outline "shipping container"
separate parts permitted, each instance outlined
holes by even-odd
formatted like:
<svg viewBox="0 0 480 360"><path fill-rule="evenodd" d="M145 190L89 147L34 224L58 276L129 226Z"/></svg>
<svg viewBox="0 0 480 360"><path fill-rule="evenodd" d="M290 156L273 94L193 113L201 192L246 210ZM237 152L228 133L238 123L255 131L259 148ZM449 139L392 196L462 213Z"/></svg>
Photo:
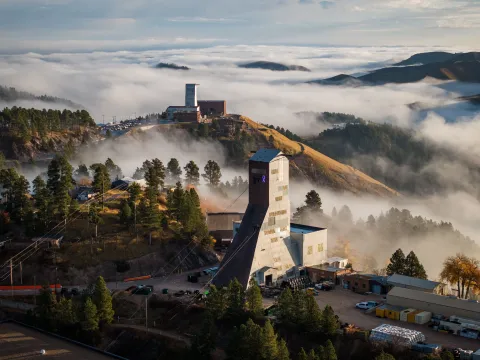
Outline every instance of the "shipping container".
<svg viewBox="0 0 480 360"><path fill-rule="evenodd" d="M395 309L386 309L385 313L387 318L394 320L399 320L400 318L400 311L399 311Z"/></svg>
<svg viewBox="0 0 480 360"><path fill-rule="evenodd" d="M419 352L428 354L432 354L440 352L441 348L441 346L436 344L425 344L417 343L412 345L412 350Z"/></svg>
<svg viewBox="0 0 480 360"><path fill-rule="evenodd" d="M411 309L406 309L400 312L400 321L408 322L408 314L417 310L413 309L409 308Z"/></svg>
<svg viewBox="0 0 480 360"><path fill-rule="evenodd" d="M431 319L432 317L432 313L430 312L425 312L426 311L416 314L415 319L415 323L420 324L424 324L428 323Z"/></svg>
<svg viewBox="0 0 480 360"><path fill-rule="evenodd" d="M407 317L407 321L410 323L415 323L415 319L416 315L424 311L420 310L415 310L415 311L408 314Z"/></svg>
<svg viewBox="0 0 480 360"><path fill-rule="evenodd" d="M383 306L379 307L377 307L376 310L376 316L379 317L384 318L385 316L385 307Z"/></svg>

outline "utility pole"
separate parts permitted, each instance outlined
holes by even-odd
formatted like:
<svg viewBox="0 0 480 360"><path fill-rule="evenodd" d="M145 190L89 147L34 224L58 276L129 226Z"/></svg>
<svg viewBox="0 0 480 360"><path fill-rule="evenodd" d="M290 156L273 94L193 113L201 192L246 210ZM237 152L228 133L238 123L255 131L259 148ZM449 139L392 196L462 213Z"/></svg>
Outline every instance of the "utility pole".
<svg viewBox="0 0 480 360"><path fill-rule="evenodd" d="M20 262L19 265L20 269L21 285L23 285L23 271L22 262Z"/></svg>
<svg viewBox="0 0 480 360"><path fill-rule="evenodd" d="M145 299L145 313L146 319L145 323L146 327L146 332L148 332L148 294Z"/></svg>
<svg viewBox="0 0 480 360"><path fill-rule="evenodd" d="M13 284L13 261L14 260L10 259L10 280L11 286L12 300L14 295Z"/></svg>
<svg viewBox="0 0 480 360"><path fill-rule="evenodd" d="M136 237L136 241L138 242L137 224L136 217L136 203L134 200L134 225Z"/></svg>

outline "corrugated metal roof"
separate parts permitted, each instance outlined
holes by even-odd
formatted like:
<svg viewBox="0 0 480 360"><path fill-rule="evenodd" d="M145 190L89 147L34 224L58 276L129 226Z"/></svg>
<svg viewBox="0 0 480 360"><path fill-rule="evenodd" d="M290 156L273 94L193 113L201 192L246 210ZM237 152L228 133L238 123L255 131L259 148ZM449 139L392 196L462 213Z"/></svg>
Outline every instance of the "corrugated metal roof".
<svg viewBox="0 0 480 360"><path fill-rule="evenodd" d="M425 280L411 277L397 274L392 274L387 280L388 283L395 286L408 286L426 289L427 290L433 290L441 283L428 280Z"/></svg>
<svg viewBox="0 0 480 360"><path fill-rule="evenodd" d="M263 148L259 150L250 158L250 161L262 162L266 162L268 163L272 161L277 156L282 154L281 150L275 149L271 149Z"/></svg>
<svg viewBox="0 0 480 360"><path fill-rule="evenodd" d="M452 308L466 310L480 313L480 304L478 303L472 302L465 300L438 295L417 290L414 290L406 288L395 287L387 294L387 303L390 296L404 299L422 301L428 303L435 304Z"/></svg>

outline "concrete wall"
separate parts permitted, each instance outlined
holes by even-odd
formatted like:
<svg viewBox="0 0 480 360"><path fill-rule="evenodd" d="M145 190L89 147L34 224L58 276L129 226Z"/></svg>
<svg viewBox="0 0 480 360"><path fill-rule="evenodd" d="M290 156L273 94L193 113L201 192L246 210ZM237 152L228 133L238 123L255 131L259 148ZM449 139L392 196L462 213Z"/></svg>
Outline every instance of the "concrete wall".
<svg viewBox="0 0 480 360"><path fill-rule="evenodd" d="M318 265L324 263L327 258L327 229L321 230L309 233L303 235L303 239L302 244L303 253L302 266L309 266Z"/></svg>
<svg viewBox="0 0 480 360"><path fill-rule="evenodd" d="M387 304L396 306L400 306L408 308L412 308L431 312L435 314L441 314L448 317L454 315L459 317L463 317L472 319L476 320L480 320L480 312L476 312L468 310L455 308L442 305L438 304L434 304L419 300L406 299L402 297L387 295ZM457 301L459 300L451 299L453 303L453 301Z"/></svg>

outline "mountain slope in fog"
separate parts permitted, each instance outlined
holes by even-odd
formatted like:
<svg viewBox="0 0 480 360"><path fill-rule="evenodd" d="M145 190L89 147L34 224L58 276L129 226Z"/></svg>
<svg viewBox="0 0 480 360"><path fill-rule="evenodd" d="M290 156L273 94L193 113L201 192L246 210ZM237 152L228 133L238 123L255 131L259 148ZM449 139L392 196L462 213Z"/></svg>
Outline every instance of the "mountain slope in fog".
<svg viewBox="0 0 480 360"><path fill-rule="evenodd" d="M33 100L40 101L47 103L52 103L64 105L69 107L73 109L84 109L83 106L72 101L67 99L55 97L56 96L42 95L38 96L28 92L16 90L16 88L3 86L0 85L0 101L4 101L8 103L13 103L16 101L26 100L35 101ZM49 107L46 104L45 107Z"/></svg>
<svg viewBox="0 0 480 360"><path fill-rule="evenodd" d="M291 155L291 173L293 177L304 178L323 186L326 186L335 190L351 192L357 194L372 194L385 197L399 196L398 192L392 189L362 172L350 166L341 163L319 152L304 144L289 139L275 130L259 124L248 118L242 116L241 119L245 120L255 133L260 146L273 146L279 149L288 155Z"/></svg>
<svg viewBox="0 0 480 360"><path fill-rule="evenodd" d="M238 67L252 69L261 69L275 71L299 71L310 72L311 70L303 66L297 65L287 65L279 63L267 61L257 61L252 63L242 64L238 65Z"/></svg>
<svg viewBox="0 0 480 360"><path fill-rule="evenodd" d="M438 62L442 62L447 61L452 59L456 54L447 52L423 52L425 53L420 53L412 55L411 57L405 60L404 60L392 65L395 66L408 66L421 64L423 65Z"/></svg>

